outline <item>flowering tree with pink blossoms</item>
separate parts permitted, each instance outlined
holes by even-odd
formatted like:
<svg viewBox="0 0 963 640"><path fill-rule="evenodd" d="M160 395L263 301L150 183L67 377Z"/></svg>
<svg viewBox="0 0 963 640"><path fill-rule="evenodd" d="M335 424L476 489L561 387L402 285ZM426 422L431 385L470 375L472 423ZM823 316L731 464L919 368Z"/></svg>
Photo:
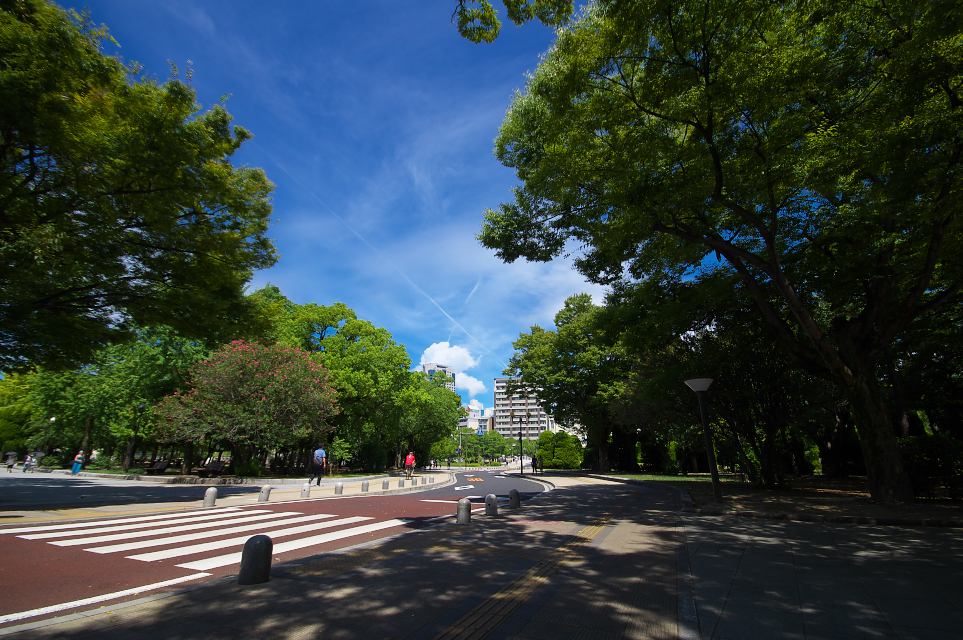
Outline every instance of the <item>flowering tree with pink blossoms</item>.
<svg viewBox="0 0 963 640"><path fill-rule="evenodd" d="M199 443L203 441L231 443L235 471L247 470L253 454L309 441L317 442L332 429L328 421L338 413L335 391L329 382L327 371L310 353L297 348L240 341L235 341L214 352L208 359L198 363L191 370L189 389L167 396L155 407L157 419L153 436L162 441Z"/></svg>

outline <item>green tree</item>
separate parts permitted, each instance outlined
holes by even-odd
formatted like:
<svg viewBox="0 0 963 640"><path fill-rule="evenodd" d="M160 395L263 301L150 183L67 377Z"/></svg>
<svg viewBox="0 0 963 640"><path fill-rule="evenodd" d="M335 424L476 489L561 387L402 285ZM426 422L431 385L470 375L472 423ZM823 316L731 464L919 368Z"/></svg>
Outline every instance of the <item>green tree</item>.
<svg viewBox="0 0 963 640"><path fill-rule="evenodd" d="M33 376L27 375L9 374L0 380L0 448L3 452L14 450L22 456L28 452L27 439L29 435L29 424L36 411L36 407L31 401L29 397L33 382Z"/></svg>
<svg viewBox="0 0 963 640"><path fill-rule="evenodd" d="M501 456L506 454L508 448L508 444L504 436L496 430L487 430L481 438L481 443L480 445L483 457L491 461L495 460Z"/></svg>
<svg viewBox="0 0 963 640"><path fill-rule="evenodd" d="M337 413L336 396L325 368L300 349L278 345L268 346L240 341L235 341L217 350L206 360L195 365L191 370L190 389L176 392L164 398L156 408L155 436L163 441L196 442L208 439L228 441L232 446L232 463L236 473L247 473L254 453L287 445L317 442L332 429L330 420Z"/></svg>
<svg viewBox="0 0 963 640"><path fill-rule="evenodd" d="M598 311L588 294L578 294L567 299L564 307L555 317L556 331L550 331L534 325L528 333L522 333L514 344L515 352L504 375L519 377L519 381L509 384L509 394L515 393L516 389L536 389L539 400L559 423L580 425L585 431L590 444L598 454L598 468L604 472L610 469L610 440L615 437L618 452L626 451L624 433L614 432L610 404L618 389L618 383L627 373L628 361L619 345L612 346L604 339L595 321ZM616 455L616 466L621 470L633 470L634 444L632 439L630 456Z"/></svg>
<svg viewBox="0 0 963 640"><path fill-rule="evenodd" d="M137 421L143 419L135 409L141 403L152 404L186 385L191 367L208 353L205 343L183 338L169 327L135 329L136 340L110 346L94 353L89 364L74 371L42 370L23 376L32 381L30 399L38 411L28 426L30 445L61 448L65 455L74 455L69 450L81 447L87 453L100 448L104 463L108 463L115 450L124 451ZM190 467L193 442L185 442L185 467Z"/></svg>
<svg viewBox="0 0 963 640"><path fill-rule="evenodd" d="M569 434L564 431L559 431L555 436L553 458L551 462L551 466L562 469L576 469L580 468L582 461L582 447L578 438Z"/></svg>
<svg viewBox="0 0 963 640"><path fill-rule="evenodd" d="M410 373L410 359L403 345L397 344L387 330L357 318L355 312L342 303L325 306L316 304L292 305L279 293L255 292L268 300L275 310L276 334L280 343L314 353L330 374L332 384L337 391L340 413L334 420L339 436L355 443L371 438L379 439L385 447L397 455L400 448L408 445L401 442L401 420L404 412L426 398L427 390L413 385L415 380Z"/></svg>
<svg viewBox="0 0 963 640"><path fill-rule="evenodd" d="M220 103L202 114L192 87L175 76L163 85L100 51L108 30L93 27L88 19L41 0L1 0L0 11L0 219L0 370L26 369L33 365L68 366L90 362L93 353L108 343L134 337L130 325L169 325L186 335L227 339L240 333L251 311L242 289L254 270L272 265L278 257L267 236L273 186L260 169L232 166L229 159L252 134L231 124L231 117Z"/></svg>
<svg viewBox="0 0 963 640"><path fill-rule="evenodd" d="M453 15L453 21L457 20L457 24L460 34L467 39L475 43L492 42L498 37L501 25L497 11L491 3L486 0L459 0ZM565 23L572 14L573 8L571 0L504 0L508 17L516 26L537 19L545 25L554 27Z"/></svg>
<svg viewBox="0 0 963 640"><path fill-rule="evenodd" d="M957 91L961 83L963 16L954 2L910 0L850 4L835 1L711 3L687 0L669 5L660 0L599 3L561 32L556 43L512 105L496 143L496 154L522 180L514 201L488 213L479 239L504 259L549 260L575 241L586 247L576 266L592 280L603 282L719 270L737 275L775 342L801 364L840 385L856 418L872 495L879 501L906 501L913 497L876 375L880 355L916 319L960 298L963 275L960 211L963 101Z"/></svg>

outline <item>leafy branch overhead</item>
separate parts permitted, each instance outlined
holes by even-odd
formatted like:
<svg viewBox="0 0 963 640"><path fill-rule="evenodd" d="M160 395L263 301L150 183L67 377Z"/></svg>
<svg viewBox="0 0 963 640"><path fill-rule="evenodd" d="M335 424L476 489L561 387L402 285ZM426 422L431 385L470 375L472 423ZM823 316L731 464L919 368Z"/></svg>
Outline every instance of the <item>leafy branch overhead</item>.
<svg viewBox="0 0 963 640"><path fill-rule="evenodd" d="M840 386L855 414L873 494L880 500L911 500L909 485L876 379L876 365L898 337L945 306L960 303L963 284L963 223L959 217L963 151L963 15L956 2L905 0L894 2L729 2L637 0L597 2L559 31L557 41L512 104L496 141L496 156L521 179L512 201L486 213L479 240L503 259L549 260L572 247L581 247L576 267L592 281L627 286L646 279L669 281L715 273L737 276L736 288L704 290L704 295L749 296L771 339L801 365Z"/></svg>
<svg viewBox="0 0 963 640"><path fill-rule="evenodd" d="M104 343L131 338L131 325L169 325L185 335L225 340L239 334L251 311L241 292L254 270L271 266L278 257L266 234L270 217L272 185L261 169L232 166L231 157L252 134L233 124L231 116L220 103L203 112L193 88L175 76L162 84L145 76L137 64L126 66L100 49L109 37L105 27L93 28L88 19L41 0L0 2L0 236L0 369L11 370L38 364L57 366L87 361Z"/></svg>
<svg viewBox="0 0 963 640"><path fill-rule="evenodd" d="M502 23L498 18L498 12L488 0L460 0L451 18L456 23L460 34L473 43L491 43L498 37ZM556 27L565 24L572 15L573 7L571 0L504 0L507 16L517 26L536 19L547 26Z"/></svg>

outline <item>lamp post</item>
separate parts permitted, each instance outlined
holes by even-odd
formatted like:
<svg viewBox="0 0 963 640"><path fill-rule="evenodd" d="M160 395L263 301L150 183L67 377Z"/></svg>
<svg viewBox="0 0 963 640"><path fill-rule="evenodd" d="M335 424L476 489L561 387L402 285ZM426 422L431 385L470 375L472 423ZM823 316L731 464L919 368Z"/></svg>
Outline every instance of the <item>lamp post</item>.
<svg viewBox="0 0 963 640"><path fill-rule="evenodd" d="M136 440L140 425L142 415L145 409L145 403L141 402L136 409L138 414L137 420L135 423L134 433L123 464L123 471L126 473L132 463Z"/></svg>
<svg viewBox="0 0 963 640"><path fill-rule="evenodd" d="M706 403L706 394L707 390L713 382L713 378L700 377L686 380L685 383L698 396L703 427L705 444L712 482L714 502L718 503L722 503L722 492L718 474L712 441L708 423L708 417Z"/></svg>
<svg viewBox="0 0 963 640"><path fill-rule="evenodd" d="M519 416L519 430L518 434L519 448L519 452L520 476L524 476L524 471L522 438L521 416ZM514 418L515 414L514 410L510 410L510 425L514 425Z"/></svg>

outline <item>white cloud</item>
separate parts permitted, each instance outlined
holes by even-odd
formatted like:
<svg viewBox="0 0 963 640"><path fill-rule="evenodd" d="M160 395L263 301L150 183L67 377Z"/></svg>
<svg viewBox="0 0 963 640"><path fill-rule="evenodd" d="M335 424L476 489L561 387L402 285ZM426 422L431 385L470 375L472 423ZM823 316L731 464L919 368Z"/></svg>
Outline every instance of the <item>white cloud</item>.
<svg viewBox="0 0 963 640"><path fill-rule="evenodd" d="M487 389L483 382L469 375L462 373L456 373L456 389L467 391L470 397L473 397L479 394L486 393Z"/></svg>
<svg viewBox="0 0 963 640"><path fill-rule="evenodd" d="M480 360L472 357L468 349L458 345L450 345L448 341L431 344L423 353L420 360L421 364L433 363L442 364L454 368L457 373L474 367L479 364Z"/></svg>

